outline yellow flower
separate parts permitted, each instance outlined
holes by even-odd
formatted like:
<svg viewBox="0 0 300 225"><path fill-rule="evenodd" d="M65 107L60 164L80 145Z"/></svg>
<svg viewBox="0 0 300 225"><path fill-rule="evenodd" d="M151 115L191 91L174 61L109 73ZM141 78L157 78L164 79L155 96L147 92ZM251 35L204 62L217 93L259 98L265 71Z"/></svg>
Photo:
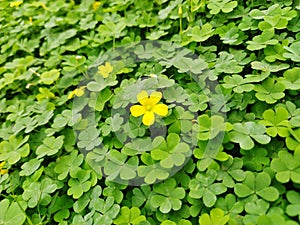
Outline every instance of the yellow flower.
<svg viewBox="0 0 300 225"><path fill-rule="evenodd" d="M84 88L85 90L86 86L81 86L81 87L74 90L68 95L68 99L72 99L74 96L75 95L78 97L82 96L84 93Z"/></svg>
<svg viewBox="0 0 300 225"><path fill-rule="evenodd" d="M101 4L101 2L97 1L96 0L93 4L93 10L96 11Z"/></svg>
<svg viewBox="0 0 300 225"><path fill-rule="evenodd" d="M14 7L18 8L23 2L24 1L16 1L14 2L10 2L10 7Z"/></svg>
<svg viewBox="0 0 300 225"><path fill-rule="evenodd" d="M4 161L0 163L0 175L3 175L8 173L8 169L1 169L5 166L6 162L5 163Z"/></svg>
<svg viewBox="0 0 300 225"><path fill-rule="evenodd" d="M102 75L104 77L102 78L107 78L109 75L113 70L113 69L112 65L108 62L106 62L105 65L102 65L98 67L98 73Z"/></svg>
<svg viewBox="0 0 300 225"><path fill-rule="evenodd" d="M133 117L138 117L143 115L142 121L144 125L149 126L153 124L155 120L155 114L159 115L160 116L166 116L168 113L168 106L164 104L156 104L161 100L162 96L162 92L152 92L150 96L149 97L147 92L143 90L137 96L137 98L138 102L142 105L135 105L130 108L131 113Z"/></svg>

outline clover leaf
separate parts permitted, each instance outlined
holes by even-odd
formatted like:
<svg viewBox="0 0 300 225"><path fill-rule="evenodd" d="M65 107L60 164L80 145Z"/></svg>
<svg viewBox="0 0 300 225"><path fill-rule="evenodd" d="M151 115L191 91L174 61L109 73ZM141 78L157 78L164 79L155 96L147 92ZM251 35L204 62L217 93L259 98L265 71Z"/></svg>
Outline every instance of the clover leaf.
<svg viewBox="0 0 300 225"><path fill-rule="evenodd" d="M151 189L150 186L148 186L144 185L146 186L142 186L139 188L134 188L132 192L133 194L131 198L132 204L132 206L137 207L139 207L145 203L147 199L150 199L150 193L154 193L150 191L152 190Z"/></svg>
<svg viewBox="0 0 300 225"><path fill-rule="evenodd" d="M247 47L248 50L253 51L262 49L268 46L269 45L274 45L278 44L278 40L276 39L272 39L273 36L274 38L274 30L272 29L264 29L262 33L260 35L254 36L252 40L250 41L246 41Z"/></svg>
<svg viewBox="0 0 300 225"><path fill-rule="evenodd" d="M202 214L199 219L199 224L202 225L225 225L229 220L229 215L224 215L224 211L218 208L214 208L210 211L210 215L209 215L206 213Z"/></svg>
<svg viewBox="0 0 300 225"><path fill-rule="evenodd" d="M269 78L264 81L263 81L261 85L258 85L254 87L254 89L256 92L255 96L256 96L257 99L261 101L265 101L266 103L271 104L276 103L277 101L285 96L284 90L286 89L283 83L279 82L276 82L275 84L275 79Z"/></svg>
<svg viewBox="0 0 300 225"><path fill-rule="evenodd" d="M171 133L167 136L166 140L161 136L156 137L153 141L152 146L153 144L153 150L151 150L151 157L155 160L159 160L160 165L164 168L165 168L169 169L174 167L175 166L179 166L183 165L185 161L187 156L191 155L190 148L186 143L182 142L180 142L180 138L178 134L172 133Z"/></svg>
<svg viewBox="0 0 300 225"><path fill-rule="evenodd" d="M80 213L80 212L84 211L92 199L99 198L102 192L102 189L100 185L97 185L91 189L87 192L82 195L73 205L73 208L76 213Z"/></svg>
<svg viewBox="0 0 300 225"><path fill-rule="evenodd" d="M104 165L104 173L108 176L107 178L112 181L116 179L127 180L128 180L132 179L136 177L136 172L135 172L138 165L138 159L136 156L129 158L128 157L128 156L123 153L119 152L115 150L111 150L109 153L108 158L109 161Z"/></svg>
<svg viewBox="0 0 300 225"><path fill-rule="evenodd" d="M196 148L193 153L195 157L195 158L199 159L197 163L197 167L199 171L204 171L211 166L218 164L215 162L218 161L225 161L230 157L227 153L223 152L223 148L222 147L218 148L217 147L208 145L208 142L199 142L198 144L199 148Z"/></svg>
<svg viewBox="0 0 300 225"><path fill-rule="evenodd" d="M186 219L182 219L184 218L188 218L190 214L189 212L189 208L187 205L183 204L181 207L181 209L179 210L170 211L170 212L166 214L167 213L162 213L161 211L157 210L156 213L156 218L160 221L170 220L176 222L176 224L185 224L187 223ZM189 223L188 225L190 225Z"/></svg>
<svg viewBox="0 0 300 225"><path fill-rule="evenodd" d="M291 101L287 101L285 105L287 110L288 110L290 117L290 124L294 127L300 127L300 108L296 108L298 107L293 103Z"/></svg>
<svg viewBox="0 0 300 225"><path fill-rule="evenodd" d="M219 27L216 29L216 33L219 34L220 38L223 42L225 44L234 45L238 45L242 43L247 37L244 32L239 29L235 24L236 23L232 22L227 25L228 26L223 26Z"/></svg>
<svg viewBox="0 0 300 225"><path fill-rule="evenodd" d="M105 120L105 124L101 127L102 133L105 137L106 136L111 132L115 132L117 131L121 128L121 124L122 124L124 119L118 113L114 115L112 116L114 117L110 117Z"/></svg>
<svg viewBox="0 0 300 225"><path fill-rule="evenodd" d="M296 221L290 220L286 218L282 215L274 214L270 214L272 215L262 215L258 216L257 221L256 220L255 224L260 225L266 225L264 224L273 225L281 224L284 225L296 225L297 223Z"/></svg>
<svg viewBox="0 0 300 225"><path fill-rule="evenodd" d="M29 138L29 136L25 136L24 138L21 136L15 137L17 136L10 136L8 140L9 141L4 141L0 142L0 150L1 148L0 157L0 161L8 161L8 163L12 165L13 164L17 163L21 158L28 156L30 148L29 144L27 143L26 143Z"/></svg>
<svg viewBox="0 0 300 225"><path fill-rule="evenodd" d="M103 195L108 197L110 196L114 197L114 201L119 204L122 202L124 196L123 191L127 186L127 184L124 184L113 182L106 180L105 183L106 187L103 190Z"/></svg>
<svg viewBox="0 0 300 225"><path fill-rule="evenodd" d="M264 111L263 116L264 120L260 121L260 123L266 126L266 133L272 137L276 137L278 135L281 137L285 137L289 136L289 128L290 126L288 120L289 115L287 110L283 107L276 107L274 113L274 110L270 109Z"/></svg>
<svg viewBox="0 0 300 225"><path fill-rule="evenodd" d="M198 117L198 124L197 128L194 128L198 134L198 139L203 141L210 140L214 138L221 132L226 130L226 125L228 125L224 122L224 118L222 116L214 115L213 114L210 118L207 114L204 114Z"/></svg>
<svg viewBox="0 0 300 225"><path fill-rule="evenodd" d="M266 129L264 125L253 122L247 122L243 123L237 123L233 124L233 130L229 133L230 139L233 143L238 143L242 149L249 150L253 148L254 147L254 143L253 139L259 143L261 144L265 144L269 143L271 139L269 136L265 135Z"/></svg>
<svg viewBox="0 0 300 225"><path fill-rule="evenodd" d="M104 24L103 24L98 27L98 32L102 34L103 35L110 37L118 38L125 35L127 32L124 30L126 26L126 24L121 20L118 24L109 21Z"/></svg>
<svg viewBox="0 0 300 225"><path fill-rule="evenodd" d="M199 26L195 26L191 28L191 32L187 34L190 38L191 36L191 40L197 42L202 42L206 40L212 36L214 31L213 27L210 23L206 23L200 28Z"/></svg>
<svg viewBox="0 0 300 225"><path fill-rule="evenodd" d="M41 163L44 160L42 159L38 159L34 158L32 159L27 162L26 162L21 166L22 170L20 172L20 176L28 176L32 174L40 167Z"/></svg>
<svg viewBox="0 0 300 225"><path fill-rule="evenodd" d="M41 78L40 82L41 82L48 85L52 84L54 82L59 78L60 74L59 70L55 69L51 69L53 70L47 71L42 73L40 77Z"/></svg>
<svg viewBox="0 0 300 225"><path fill-rule="evenodd" d="M299 159L300 155L300 149L298 149L294 151L294 155L285 150L282 150L278 152L278 158L274 158L271 162L271 167L274 172L275 170L275 176L278 181L282 183L286 183L291 180L295 183L300 183L300 175L299 177L300 171L300 163Z"/></svg>
<svg viewBox="0 0 300 225"><path fill-rule="evenodd" d="M176 225L176 223L170 220L165 220L160 224L163 225Z"/></svg>
<svg viewBox="0 0 300 225"><path fill-rule="evenodd" d="M300 67L294 67L294 68L286 70L283 74L283 78L278 80L281 82L285 85L286 89L295 90L299 90L300 88L300 76L299 78L300 71Z"/></svg>
<svg viewBox="0 0 300 225"><path fill-rule="evenodd" d="M191 72L195 74L200 74L203 70L207 68L207 64L202 58L194 59L186 57L176 57L174 60L174 65L177 69L178 67L178 72L182 73Z"/></svg>
<svg viewBox="0 0 300 225"><path fill-rule="evenodd" d="M21 225L25 223L26 217L25 211L27 207L26 203L24 201L20 202L11 202L7 199L3 199L0 203L0 224L7 225Z"/></svg>
<svg viewBox="0 0 300 225"><path fill-rule="evenodd" d="M215 205L215 207L219 208L223 210L225 214L229 214L231 218L235 216L241 214L244 209L244 203L240 201L238 201L235 195L230 193L223 197L219 197Z"/></svg>
<svg viewBox="0 0 300 225"><path fill-rule="evenodd" d="M210 9L210 14L218 14L221 10L224 13L228 13L232 11L233 11L234 8L237 7L238 3L237 1L225 0L209 0L208 3L207 7Z"/></svg>
<svg viewBox="0 0 300 225"><path fill-rule="evenodd" d="M299 128L297 129L290 129L289 131L291 135L292 136L289 136L285 139L286 145L289 150L296 150L300 149L300 144L299 146L300 140L300 130Z"/></svg>
<svg viewBox="0 0 300 225"><path fill-rule="evenodd" d="M94 92L90 94L89 105L92 108L98 111L102 111L103 110L106 103L107 102L109 101L112 96L112 94L109 88L106 88L97 93Z"/></svg>
<svg viewBox="0 0 300 225"><path fill-rule="evenodd" d="M268 156L268 151L264 148L255 148L250 151L246 150L240 150L240 151L243 155L243 157L242 158L244 167L251 171L260 171L265 167L269 165L270 161L270 160Z"/></svg>
<svg viewBox="0 0 300 225"><path fill-rule="evenodd" d="M271 204L262 199L255 199L254 201L250 201L245 204L245 210L247 213L248 214L244 216L243 220L243 224L256 224L256 222L259 216L261 215L265 215L269 208L270 205Z"/></svg>
<svg viewBox="0 0 300 225"><path fill-rule="evenodd" d="M54 170L58 175L59 173L58 178L60 180L62 180L66 178L69 173L72 178L76 178L76 175L80 168L79 166L82 164L83 160L83 156L81 153L79 156L77 151L72 151L69 155L65 155L58 158L57 157L56 164Z"/></svg>
<svg viewBox="0 0 300 225"><path fill-rule="evenodd" d="M271 186L271 178L269 174L265 172L261 172L256 174L252 172L246 170L245 175L246 175L245 180L241 183L237 183L234 188L234 191L238 197L244 198L252 195L256 195L268 201L272 202L278 199L279 195L279 192L275 187Z"/></svg>
<svg viewBox="0 0 300 225"><path fill-rule="evenodd" d="M127 206L123 206L120 210L120 214L113 220L114 224L119 225L128 224L137 225L141 223L142 221L146 221L146 217L142 215L140 209L136 207L128 208Z"/></svg>
<svg viewBox="0 0 300 225"><path fill-rule="evenodd" d="M52 122L51 128L46 129L46 133L49 135L51 135L59 131L67 125L70 126L74 126L75 123L79 122L80 118L81 120L81 115L77 113L75 113L70 110L63 110L61 114L57 114L54 119L53 124Z"/></svg>
<svg viewBox="0 0 300 225"><path fill-rule="evenodd" d="M228 159L227 160L222 162L221 167L222 170L218 170L218 176L217 180L222 180L222 182L226 187L233 188L235 184L235 181L240 181L244 180L245 176L245 172L241 169L243 165L243 161L241 159L237 158L228 157Z"/></svg>
<svg viewBox="0 0 300 225"><path fill-rule="evenodd" d="M281 19L280 16L282 16L282 20L284 20L285 21L278 23L280 24L284 24L286 23L285 20L289 21L290 20L294 17L296 16L296 12L289 7L284 8L280 8L282 7L281 5L276 3L276 4L271 5L268 9L262 10L255 9L250 12L250 15L251 17L259 20L260 19L264 19L265 21L276 20L277 20L276 23ZM269 23L272 24L272 22Z"/></svg>
<svg viewBox="0 0 300 225"><path fill-rule="evenodd" d="M39 204L43 205L47 205L51 202L51 198L52 199L50 194L56 191L58 188L57 184L51 179L46 177L40 182L28 182L24 184L24 192L22 195L23 199L28 202L28 207L33 208L37 206Z"/></svg>
<svg viewBox="0 0 300 225"><path fill-rule="evenodd" d="M175 210L179 210L182 205L181 198L182 200L185 196L185 192L184 188L180 187L176 187L176 183L175 179L171 178L170 178L165 181L161 183L153 185L153 191L154 193L149 200L152 207L156 209L157 207L163 213L169 213L172 209Z"/></svg>
<svg viewBox="0 0 300 225"><path fill-rule="evenodd" d="M164 180L169 177L169 172L167 171L158 164L156 162L156 164L149 166L144 166L142 165L138 167L138 174L140 177L144 177L144 180L146 184L152 184L160 180ZM149 156L150 158L152 157L150 156Z"/></svg>
<svg viewBox="0 0 300 225"><path fill-rule="evenodd" d="M202 172L201 173L197 173L195 178L190 181L189 186L190 190L189 195L191 198L198 199L203 198L203 202L206 207L212 207L215 203L217 199L217 195L219 195L223 193L227 190L227 187L221 183L219 183L215 182L217 178L217 173L215 170L209 169L206 173Z"/></svg>
<svg viewBox="0 0 300 225"><path fill-rule="evenodd" d="M288 200L290 204L287 205L286 210L287 214L292 217L298 216L298 220L300 220L300 194L293 190L289 191L288 191L286 195L287 199Z"/></svg>
<svg viewBox="0 0 300 225"><path fill-rule="evenodd" d="M278 43L278 44L271 46L272 45L267 46L264 50L265 58L266 61L271 62L275 62L276 60L280 60L285 61L286 59L287 58L283 57L283 53L286 52L283 47L288 45L288 43L287 41L283 41L283 43L281 44Z"/></svg>
<svg viewBox="0 0 300 225"><path fill-rule="evenodd" d="M222 73L226 73L230 74L239 73L243 70L243 67L239 61L239 59L233 54L228 53L228 52L223 51L219 53L219 57L216 62L215 67L215 72L219 74ZM238 55L237 53L236 55Z"/></svg>
<svg viewBox="0 0 300 225"><path fill-rule="evenodd" d="M63 142L64 136L62 135L56 138L52 136L53 137L48 137L43 140L43 144L39 146L36 150L36 154L38 155L38 158L41 158L45 156L46 155L50 156L56 154L60 149L63 145Z"/></svg>
<svg viewBox="0 0 300 225"><path fill-rule="evenodd" d="M264 21L260 22L258 25L259 29L262 30L270 28L281 29L282 29L286 28L289 20L296 16L296 12L294 11L288 11L288 8L281 9L279 5L277 4L273 4L275 5L269 6L271 7L264 11L261 11L266 15L264 16L263 17ZM258 13L257 10L250 11L254 17L256 12ZM258 18L260 17L255 17Z"/></svg>
<svg viewBox="0 0 300 225"><path fill-rule="evenodd" d="M92 211L94 211L91 224L99 224L108 225L112 224L113 220L114 219L115 219L118 214L120 210L120 206L114 203L114 197L110 196L105 199L97 198L93 198L90 202L88 208Z"/></svg>
<svg viewBox="0 0 300 225"><path fill-rule="evenodd" d="M237 93L249 92L253 90L254 86L253 84L249 84L242 76L238 75L231 75L233 76L228 76L224 77L224 82L225 82L222 86L227 89L233 89L234 92Z"/></svg>
<svg viewBox="0 0 300 225"><path fill-rule="evenodd" d="M70 178L68 182L69 188L67 192L68 195L72 195L73 198L76 199L80 198L83 194L83 193L88 191L91 187L92 186L91 177L91 172L83 169L80 169L76 174L76 178Z"/></svg>
<svg viewBox="0 0 300 225"><path fill-rule="evenodd" d="M289 52L283 53L283 56L289 59L290 59L295 62L300 62L300 50L299 52L300 45L300 41L292 43L289 47L285 46L283 47Z"/></svg>
<svg viewBox="0 0 300 225"><path fill-rule="evenodd" d="M107 78L105 78L101 75L97 73L93 76L94 80L93 82L93 80L88 83L87 85L87 89L93 93L102 91L103 90L107 87L116 85L118 82L117 80L116 82L116 77L115 73L109 74ZM93 105L96 105L92 103L90 103ZM106 95L108 95L107 92ZM105 94L105 91L104 92Z"/></svg>
<svg viewBox="0 0 300 225"><path fill-rule="evenodd" d="M271 64L263 60L264 61L255 61L251 62L251 65L252 69L258 70L263 72L264 74L268 74L268 75L272 72L277 72L289 68L289 65L285 63L275 64ZM249 82L251 82L250 79ZM261 81L263 80L258 80Z"/></svg>
<svg viewBox="0 0 300 225"><path fill-rule="evenodd" d="M99 145L102 141L102 140L99 136L99 132L95 127L89 126L88 128L80 132L78 136L79 141L78 142L78 146L81 148L85 148L86 150L90 150Z"/></svg>
<svg viewBox="0 0 300 225"><path fill-rule="evenodd" d="M204 111L208 106L208 104L207 103L209 99L208 98L205 94L197 94L193 93L190 95L190 99L192 103L192 105L188 108L191 112Z"/></svg>
<svg viewBox="0 0 300 225"><path fill-rule="evenodd" d="M53 217L56 222L63 223L64 219L66 219L70 216L70 212L69 209L73 206L73 202L74 203L72 199L66 195L64 195L54 198L52 205L54 207L50 207L48 210L49 213L54 215Z"/></svg>

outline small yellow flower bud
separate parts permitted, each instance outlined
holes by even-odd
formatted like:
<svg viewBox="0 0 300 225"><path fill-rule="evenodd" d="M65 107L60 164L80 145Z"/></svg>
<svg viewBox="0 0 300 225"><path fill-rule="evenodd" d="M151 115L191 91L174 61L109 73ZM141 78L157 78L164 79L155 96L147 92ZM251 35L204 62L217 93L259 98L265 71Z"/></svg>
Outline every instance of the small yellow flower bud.
<svg viewBox="0 0 300 225"><path fill-rule="evenodd" d="M181 17L183 13L182 8L182 6L180 4L178 11L178 15Z"/></svg>

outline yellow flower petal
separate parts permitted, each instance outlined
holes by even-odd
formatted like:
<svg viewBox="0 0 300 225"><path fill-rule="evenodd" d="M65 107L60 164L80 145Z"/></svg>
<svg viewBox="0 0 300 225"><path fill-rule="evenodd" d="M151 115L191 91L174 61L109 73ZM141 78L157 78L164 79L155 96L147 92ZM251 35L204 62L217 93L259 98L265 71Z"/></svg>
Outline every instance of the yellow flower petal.
<svg viewBox="0 0 300 225"><path fill-rule="evenodd" d="M153 124L155 120L155 117L153 112L147 111L146 111L142 119L143 124L147 126L149 126Z"/></svg>
<svg viewBox="0 0 300 225"><path fill-rule="evenodd" d="M79 97L83 96L84 94L84 92L85 86L83 86L74 90L74 94Z"/></svg>
<svg viewBox="0 0 300 225"><path fill-rule="evenodd" d="M68 99L72 99L74 97L75 93L74 91L73 91L69 93L68 98Z"/></svg>
<svg viewBox="0 0 300 225"><path fill-rule="evenodd" d="M105 65L106 68L109 73L113 71L113 69L112 65L108 62L106 62Z"/></svg>
<svg viewBox="0 0 300 225"><path fill-rule="evenodd" d="M22 1L15 1L17 2L12 2L10 3L10 7L18 7L24 2Z"/></svg>
<svg viewBox="0 0 300 225"><path fill-rule="evenodd" d="M142 115L145 114L146 111L144 107L140 105L135 105L130 108L130 109L132 116L137 117Z"/></svg>
<svg viewBox="0 0 300 225"><path fill-rule="evenodd" d="M105 65L102 65L98 67L98 73L102 75L104 77L102 78L107 78L109 75L113 70L113 69L112 65L108 62L106 62Z"/></svg>
<svg viewBox="0 0 300 225"><path fill-rule="evenodd" d="M8 173L8 170L6 169L2 169L1 171L0 169L0 174L3 175Z"/></svg>
<svg viewBox="0 0 300 225"><path fill-rule="evenodd" d="M158 104L154 106L152 110L153 112L160 116L166 116L168 113L168 106L164 104Z"/></svg>
<svg viewBox="0 0 300 225"><path fill-rule="evenodd" d="M150 96L149 101L151 105L155 105L160 101L162 97L162 93L160 92L152 92Z"/></svg>
<svg viewBox="0 0 300 225"><path fill-rule="evenodd" d="M148 100L148 93L144 90L142 91L137 95L137 99L140 104L144 106L145 105L147 105L149 101Z"/></svg>
<svg viewBox="0 0 300 225"><path fill-rule="evenodd" d="M5 161L4 161L0 163L0 168L1 170L6 163Z"/></svg>
<svg viewBox="0 0 300 225"><path fill-rule="evenodd" d="M93 4L93 10L97 10L98 8L101 4L99 1L95 1Z"/></svg>

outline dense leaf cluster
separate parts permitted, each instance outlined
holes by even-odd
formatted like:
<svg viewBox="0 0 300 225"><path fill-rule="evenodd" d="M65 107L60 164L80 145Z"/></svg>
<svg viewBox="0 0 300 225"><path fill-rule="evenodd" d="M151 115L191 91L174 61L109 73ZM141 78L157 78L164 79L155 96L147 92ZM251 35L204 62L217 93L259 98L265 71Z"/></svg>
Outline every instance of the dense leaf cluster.
<svg viewBox="0 0 300 225"><path fill-rule="evenodd" d="M17 1L0 1L0 224L8 225L35 224L118 224L162 225L269 224L295 225L300 223L300 98L300 0L243 1L239 0L125 0ZM136 96L143 89L160 91L169 110L166 117L156 119L156 123L150 128L142 124L141 119L130 116L129 107L137 102Z"/></svg>

